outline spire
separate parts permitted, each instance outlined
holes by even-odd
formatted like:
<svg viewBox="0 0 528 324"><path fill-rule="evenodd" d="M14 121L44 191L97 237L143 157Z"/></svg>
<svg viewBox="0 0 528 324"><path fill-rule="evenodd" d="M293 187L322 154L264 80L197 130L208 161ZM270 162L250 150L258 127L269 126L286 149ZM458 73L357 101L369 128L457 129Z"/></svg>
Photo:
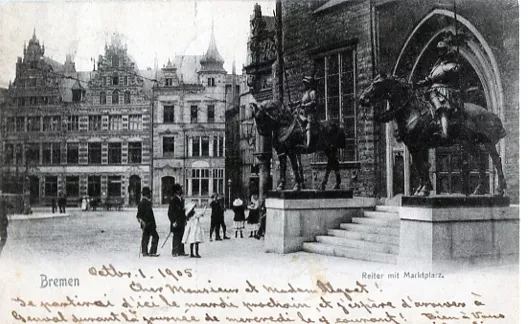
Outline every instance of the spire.
<svg viewBox="0 0 528 324"><path fill-rule="evenodd" d="M216 43L214 32L214 20L211 29L211 35L209 45L207 51L204 55L200 61L202 67L201 71L218 71L225 72L224 67L223 69L224 60L220 54L217 48Z"/></svg>
<svg viewBox="0 0 528 324"><path fill-rule="evenodd" d="M236 64L235 57L233 54L232 65L232 74L235 75L236 75Z"/></svg>

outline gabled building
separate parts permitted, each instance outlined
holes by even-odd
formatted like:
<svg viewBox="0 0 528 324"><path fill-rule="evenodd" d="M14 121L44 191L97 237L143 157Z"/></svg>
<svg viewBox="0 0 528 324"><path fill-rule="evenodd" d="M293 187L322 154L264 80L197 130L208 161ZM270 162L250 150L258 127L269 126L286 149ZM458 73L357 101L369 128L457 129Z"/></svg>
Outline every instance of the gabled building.
<svg viewBox="0 0 528 324"><path fill-rule="evenodd" d="M99 56L97 65L92 72L77 72L71 56L67 56L64 65L44 56L46 50L34 34L16 63L16 76L8 91L8 98L3 113L3 160L4 192L19 193L24 192L29 193L33 204L49 204L51 199L63 194L67 196L70 204L78 202L80 197L87 195L105 202L108 198L122 201L127 205L133 205L138 200L141 186L149 184L150 144L150 100L146 93L145 84L135 64L128 55L126 47L117 36L113 37L110 45L105 46L105 53Z"/></svg>
<svg viewBox="0 0 528 324"><path fill-rule="evenodd" d="M198 61L196 56L177 56L165 64L158 75L156 84L153 89L154 99L154 124L153 199L154 204L169 204L172 183L180 183L184 189L184 197L199 204L205 204L214 192L223 195L226 191L225 158L226 154L225 131L225 112L231 106L237 103L240 78L235 72L229 75L223 66L224 61L217 48L213 31L207 51Z"/></svg>

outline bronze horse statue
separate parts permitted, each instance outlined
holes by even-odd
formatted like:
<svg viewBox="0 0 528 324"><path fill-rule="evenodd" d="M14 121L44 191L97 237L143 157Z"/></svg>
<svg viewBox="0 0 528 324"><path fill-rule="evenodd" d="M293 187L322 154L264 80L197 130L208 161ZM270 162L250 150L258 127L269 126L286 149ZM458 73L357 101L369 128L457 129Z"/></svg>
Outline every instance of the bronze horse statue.
<svg viewBox="0 0 528 324"><path fill-rule="evenodd" d="M498 116L477 105L470 103L464 103L464 107L460 111L457 118L452 118L451 125L450 138L443 140L433 136L437 128L430 103L417 93L413 85L398 77L379 74L360 97L359 101L362 106L368 106L386 100L390 103L390 110L374 114L374 119L380 122L387 122L394 120L397 125L400 139L407 147L412 157L413 164L418 172L420 179L420 185L414 194L423 196L427 196L433 188L429 176L428 152L429 148L459 144L471 155L478 157L479 181L473 194L484 194L486 175L487 155L491 156L493 164L496 169L498 178L498 184L494 194L502 197L506 188L506 183L502 168L501 159L495 147L499 140L505 137L506 133L501 121Z"/></svg>
<svg viewBox="0 0 528 324"><path fill-rule="evenodd" d="M344 130L340 126L339 121L330 120L320 122L314 133L314 142L311 150L307 150L304 145L305 141L304 134L301 124L295 113L283 106L282 102L275 100L269 100L258 104L252 103L251 105L258 132L261 136L270 137L272 146L276 151L279 158L280 168L280 177L277 190L284 190L286 179L287 158L290 159L295 180L294 191L300 190L303 186L303 176L299 169L301 165L300 154L307 154L322 151L326 154L327 159L327 163L324 177L319 187L324 192L331 169L335 172L336 182L333 189L339 189L341 181L337 156L338 149L345 147L346 141L346 136Z"/></svg>

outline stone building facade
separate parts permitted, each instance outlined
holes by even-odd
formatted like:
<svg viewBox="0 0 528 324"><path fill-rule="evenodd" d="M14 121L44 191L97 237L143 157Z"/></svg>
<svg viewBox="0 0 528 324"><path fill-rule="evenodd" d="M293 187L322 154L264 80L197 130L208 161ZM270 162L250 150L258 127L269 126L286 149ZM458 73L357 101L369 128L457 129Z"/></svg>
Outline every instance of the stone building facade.
<svg viewBox="0 0 528 324"><path fill-rule="evenodd" d="M34 35L24 49L24 56L17 59L16 76L8 91L9 100L3 111L2 121L4 158L3 162L4 192L20 193L24 191L29 193L33 204L49 204L51 199L63 193L71 204L78 202L80 197L87 196L101 199L102 203L109 199L122 200L125 205L134 205L138 201L141 186L149 184L150 144L150 101L146 93L146 86L135 64L127 54L126 46L115 36L99 58L93 72L77 72L69 55L63 65L46 57L45 48Z"/></svg>
<svg viewBox="0 0 528 324"><path fill-rule="evenodd" d="M172 183L181 183L184 189L184 197L201 205L207 204L212 194L228 195L229 191L226 174L226 137L225 133L226 111L238 105L238 96L241 78L234 71L229 75L223 66L224 60L217 49L214 35L212 32L208 50L200 60L186 60L180 56L164 65L157 78L157 82L153 89L154 97L154 127L153 134L154 156L153 166L154 180L153 200L155 204L169 204ZM199 64L195 70L186 65L185 71L179 71L180 66L174 62L194 61Z"/></svg>
<svg viewBox="0 0 528 324"><path fill-rule="evenodd" d="M355 101L378 72L394 73L413 81L423 78L436 59L435 47L442 31L462 33L467 41L460 48L460 59L467 73L462 76L466 101L477 103L498 114L502 119L508 135L498 145L509 186L508 194L517 202L519 193L519 125L518 82L519 60L518 5L516 1L491 1L487 0L457 1L456 14L453 5L440 1L382 0L322 1L278 0L278 6L284 73L274 64L275 81L274 94L289 93L294 101L301 97L303 75L314 75L318 85L319 111L321 119L333 118L341 121L347 133L347 147L341 154L343 187L353 189L356 195L384 197L391 197L399 193L410 194L416 185L414 181L415 177L406 148L394 140L392 127L372 122L373 110L360 108ZM430 151L430 171L437 193L459 193L461 189L460 151L451 148ZM311 188L319 181L321 173L318 156L304 157L305 176ZM494 171L489 170L490 189L496 181ZM476 176L474 168L470 178Z"/></svg>

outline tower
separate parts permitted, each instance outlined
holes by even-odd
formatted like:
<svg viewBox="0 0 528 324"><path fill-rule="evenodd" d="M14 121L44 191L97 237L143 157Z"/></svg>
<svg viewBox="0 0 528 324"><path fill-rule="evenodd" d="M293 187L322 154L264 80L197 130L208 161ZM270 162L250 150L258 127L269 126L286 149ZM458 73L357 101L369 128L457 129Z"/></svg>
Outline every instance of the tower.
<svg viewBox="0 0 528 324"><path fill-rule="evenodd" d="M212 26L211 36L208 48L206 52L200 61L201 68L198 72L199 77L201 84L205 85L209 87L214 87L225 81L225 75L227 72L223 67L224 61L217 48L214 33L214 26Z"/></svg>

